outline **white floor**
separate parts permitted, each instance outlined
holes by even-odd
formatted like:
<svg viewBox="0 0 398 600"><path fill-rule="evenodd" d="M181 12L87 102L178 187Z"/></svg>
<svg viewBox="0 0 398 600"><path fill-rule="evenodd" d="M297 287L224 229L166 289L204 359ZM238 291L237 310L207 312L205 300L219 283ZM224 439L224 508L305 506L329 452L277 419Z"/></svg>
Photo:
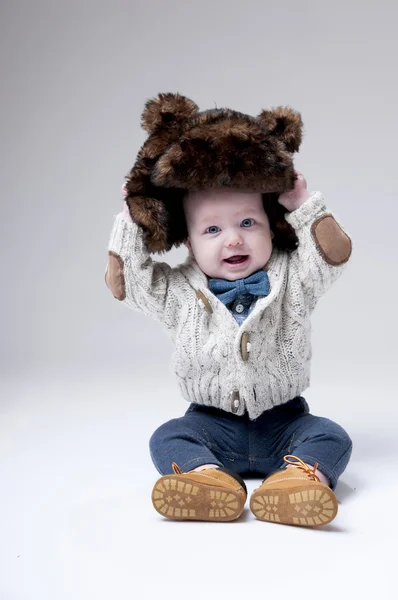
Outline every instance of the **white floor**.
<svg viewBox="0 0 398 600"><path fill-rule="evenodd" d="M248 503L240 520L230 523L172 522L155 513L150 500L152 486L159 476L150 459L148 445L149 436L161 422L183 413L189 405L177 395L172 378L162 383L161 394L156 393L155 383L136 382L135 390L119 375L86 375L82 377L70 376L2 378L0 410L0 600L131 600L155 592L165 598L213 596L214 592L234 598L247 591L269 598L274 594L283 599L320 593L322 598L365 598L389 592L389 597L394 597L398 495L397 409L374 412L373 407L385 397L380 390L344 390L345 396L334 391L311 387L311 394L305 394L314 414L323 414L343 424L354 440L354 451L350 464L338 483L339 514L332 523L322 528L307 529L260 522L250 512ZM260 479L246 479L249 493L260 484Z"/></svg>

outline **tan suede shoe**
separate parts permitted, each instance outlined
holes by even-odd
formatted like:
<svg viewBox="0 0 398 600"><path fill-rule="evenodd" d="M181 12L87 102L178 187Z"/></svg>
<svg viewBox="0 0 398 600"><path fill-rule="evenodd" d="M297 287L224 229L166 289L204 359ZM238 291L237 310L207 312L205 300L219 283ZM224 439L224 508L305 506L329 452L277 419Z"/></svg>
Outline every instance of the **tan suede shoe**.
<svg viewBox="0 0 398 600"><path fill-rule="evenodd" d="M321 482L315 473L318 463L312 469L299 458L292 455L286 455L284 459L286 463L295 465L295 467L277 471L265 479L261 486L253 491L250 500L250 508L254 515L260 520L286 524L308 526L315 526L327 524L335 518L338 510L338 501L331 488ZM290 459L294 459L293 463Z"/></svg>
<svg viewBox="0 0 398 600"><path fill-rule="evenodd" d="M207 468L200 471L190 471L183 474L177 464L172 462L173 474L169 474L162 477L156 482L152 492L152 502L155 509L165 517L176 520L229 521L237 519L242 513L247 497L247 488L242 478L237 474L224 467L212 468Z"/></svg>

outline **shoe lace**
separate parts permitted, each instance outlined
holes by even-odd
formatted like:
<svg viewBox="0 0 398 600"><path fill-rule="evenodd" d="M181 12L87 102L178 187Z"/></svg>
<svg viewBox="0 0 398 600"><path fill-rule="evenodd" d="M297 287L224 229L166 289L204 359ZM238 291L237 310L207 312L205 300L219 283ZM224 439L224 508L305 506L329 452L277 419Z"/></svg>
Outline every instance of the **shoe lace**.
<svg viewBox="0 0 398 600"><path fill-rule="evenodd" d="M293 455L284 455L284 461L288 464L293 465L302 470L311 478L316 481L320 482L319 477L315 473L319 463L315 463L314 467L312 468L299 458ZM293 461L288 459L295 459Z"/></svg>
<svg viewBox="0 0 398 600"><path fill-rule="evenodd" d="M183 474L185 473L184 471L183 473L177 464L178 463L172 462L172 468L174 473L177 474ZM193 470L195 470L194 468Z"/></svg>

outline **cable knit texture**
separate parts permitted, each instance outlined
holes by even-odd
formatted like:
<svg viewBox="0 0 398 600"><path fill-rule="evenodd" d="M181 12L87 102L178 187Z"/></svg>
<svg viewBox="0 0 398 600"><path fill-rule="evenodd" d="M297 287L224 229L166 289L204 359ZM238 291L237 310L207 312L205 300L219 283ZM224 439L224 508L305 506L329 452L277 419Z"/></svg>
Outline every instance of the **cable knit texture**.
<svg viewBox="0 0 398 600"><path fill-rule="evenodd" d="M301 207L286 215L286 220L295 228L299 241L299 248L290 254L274 248L269 261L265 266L270 282L269 296L259 298L243 323L239 324L230 311L208 288L208 277L202 272L193 256L189 254L186 261L172 268L168 263L153 260L145 245L142 229L133 222L126 221L122 213L116 217L109 244L109 251L121 258L121 273L124 278L125 296L122 302L133 309L141 311L162 323L174 342L173 368L183 397L189 402L213 406L240 415L247 409L250 419L255 419L262 413L303 393L310 383L311 329L310 316L318 300L341 274L351 253L351 240L326 207L321 192L314 192ZM328 263L322 250L322 241L315 238L313 224L323 215L330 215L335 226L329 233L327 244L346 256L338 265Z"/></svg>

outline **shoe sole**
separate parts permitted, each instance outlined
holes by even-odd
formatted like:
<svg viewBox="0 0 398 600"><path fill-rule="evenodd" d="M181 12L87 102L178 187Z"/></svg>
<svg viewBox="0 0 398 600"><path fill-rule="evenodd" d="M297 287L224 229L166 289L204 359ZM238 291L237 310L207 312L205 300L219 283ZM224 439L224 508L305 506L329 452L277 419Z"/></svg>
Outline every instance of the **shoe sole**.
<svg viewBox="0 0 398 600"><path fill-rule="evenodd" d="M250 499L250 509L257 519L265 521L286 524L304 526L315 526L324 525L332 521L337 514L338 508L337 500L328 486L322 484L322 489L319 484L312 486L306 483L306 485L283 489L262 490L253 493Z"/></svg>
<svg viewBox="0 0 398 600"><path fill-rule="evenodd" d="M243 499L239 493L232 490L227 490L218 486L206 485L197 482L186 477L180 477L176 475L165 475L157 481L152 492L152 503L157 512L163 516L175 520L226 521L231 521L237 519L243 511L244 505Z"/></svg>

